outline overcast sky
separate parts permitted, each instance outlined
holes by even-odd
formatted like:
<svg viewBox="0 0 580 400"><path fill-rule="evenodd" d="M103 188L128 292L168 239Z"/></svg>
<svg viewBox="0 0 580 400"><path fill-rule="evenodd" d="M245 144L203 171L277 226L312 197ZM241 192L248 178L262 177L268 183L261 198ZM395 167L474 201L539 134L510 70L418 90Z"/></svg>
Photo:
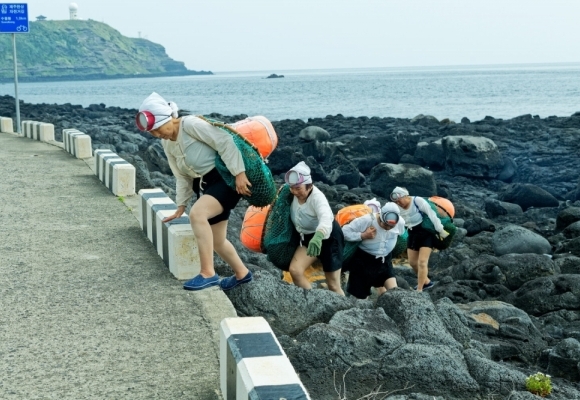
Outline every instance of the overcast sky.
<svg viewBox="0 0 580 400"><path fill-rule="evenodd" d="M296 69L362 68L463 65L580 62L580 0L201 0L77 0L78 16L82 19L92 19L106 23L129 37L144 37L165 47L169 56L194 70L229 71L284 71ZM50 19L69 19L69 0L28 0L30 21L40 14Z"/></svg>

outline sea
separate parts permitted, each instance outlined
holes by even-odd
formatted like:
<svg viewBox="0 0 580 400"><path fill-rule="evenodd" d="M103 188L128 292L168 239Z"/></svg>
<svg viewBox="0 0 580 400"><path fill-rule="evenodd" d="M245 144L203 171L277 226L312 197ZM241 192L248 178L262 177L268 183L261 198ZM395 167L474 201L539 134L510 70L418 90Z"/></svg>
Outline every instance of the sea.
<svg viewBox="0 0 580 400"><path fill-rule="evenodd" d="M475 122L489 116L496 118L507 119L526 114L538 115L542 118L550 116L569 116L580 110L580 63L557 64L494 65L468 66L306 70L246 71L215 72L214 75L77 81L32 83L22 82L18 84L19 99L27 103L72 104L87 106L94 103L136 109L151 92L157 92L167 100L176 102L179 107L195 114L219 113L223 115L262 115L273 121L288 119L307 119L340 114L346 117L385 117L412 118L420 114L433 116L441 120L446 118L459 122L464 116ZM0 94L14 95L16 86L12 83L0 84ZM284 78L266 78L273 73Z"/></svg>

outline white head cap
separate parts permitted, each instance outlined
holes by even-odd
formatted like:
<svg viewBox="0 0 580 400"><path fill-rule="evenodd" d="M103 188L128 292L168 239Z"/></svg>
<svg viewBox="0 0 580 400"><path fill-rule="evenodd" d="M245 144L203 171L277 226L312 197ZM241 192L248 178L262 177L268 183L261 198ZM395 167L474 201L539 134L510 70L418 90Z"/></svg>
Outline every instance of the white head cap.
<svg viewBox="0 0 580 400"><path fill-rule="evenodd" d="M150 131L158 128L171 120L171 117L178 118L178 106L173 102L168 102L155 92L154 92L146 98L142 103L139 109L139 112L136 117L136 123L140 130L146 131Z"/></svg>
<svg viewBox="0 0 580 400"><path fill-rule="evenodd" d="M285 175L285 182L292 186L303 184L308 184L312 183L311 170L305 162L301 161L296 165L289 170Z"/></svg>
<svg viewBox="0 0 580 400"><path fill-rule="evenodd" d="M381 206L379 201L376 200L376 198L373 198L373 199L365 201L364 204L365 205L369 206L372 209L373 213L377 213L381 210Z"/></svg>
<svg viewBox="0 0 580 400"><path fill-rule="evenodd" d="M399 221L400 215L400 209L396 204L391 202L387 202L381 209L380 213L380 217L383 222L391 225L395 225Z"/></svg>
<svg viewBox="0 0 580 400"><path fill-rule="evenodd" d="M400 187L395 187L391 193L390 195L390 199L394 201L406 196L409 196L409 193L407 189Z"/></svg>

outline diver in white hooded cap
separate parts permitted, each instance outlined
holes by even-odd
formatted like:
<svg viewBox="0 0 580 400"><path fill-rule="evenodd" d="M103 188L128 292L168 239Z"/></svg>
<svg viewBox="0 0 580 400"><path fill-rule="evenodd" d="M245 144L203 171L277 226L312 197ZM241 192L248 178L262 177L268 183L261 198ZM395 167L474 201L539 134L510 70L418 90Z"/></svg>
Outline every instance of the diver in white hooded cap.
<svg viewBox="0 0 580 400"><path fill-rule="evenodd" d="M398 236L403 236L405 232L405 221L400 215L399 209L396 204L388 202L378 212L364 215L353 220L342 227L344 235L346 241L361 242L348 264L348 268L350 272L346 291L357 298L364 299L369 296L371 287L381 288L377 291L381 294L386 290L398 287L392 264L392 252L396 245Z"/></svg>
<svg viewBox="0 0 580 400"><path fill-rule="evenodd" d="M285 174L285 181L289 186L294 197L290 207L290 217L301 238L300 243L294 254L289 269L293 281L297 286L307 289L311 289L311 282L304 276L305 270L318 259L322 264L329 290L344 295L340 282L344 239L340 227L334 218L332 210L324 194L312 184L311 169L302 160Z"/></svg>
<svg viewBox="0 0 580 400"><path fill-rule="evenodd" d="M226 237L228 219L231 211L236 206L242 195L249 195L251 185L246 175L242 156L230 134L193 115L179 116L177 105L164 99L158 94L154 92L142 102L136 117L136 124L140 130L148 132L161 140L170 167L176 179L176 197L177 211L162 222L167 222L180 217L185 211L187 205L195 192L198 197L189 214L189 220L196 238L199 250L201 269L200 274L183 284L185 290L199 290L218 285L224 290L229 290L238 285L252 280L252 274L243 263L233 246ZM233 268L234 275L220 280L214 269L213 255L214 251ZM236 190L230 189L215 167L216 154L219 154L230 172L235 178Z"/></svg>
<svg viewBox="0 0 580 400"><path fill-rule="evenodd" d="M407 253L410 265L417 275L417 283L416 290L421 291L429 289L434 286L434 282L429 279L428 274L428 261L434 246L435 241L445 239L449 234L444 228L439 219L426 200L421 197L414 197L410 196L408 190L402 187L395 187L390 195L390 199L399 206L402 215L405 219L409 234L407 244ZM423 218L429 218L438 233L437 235L422 228Z"/></svg>

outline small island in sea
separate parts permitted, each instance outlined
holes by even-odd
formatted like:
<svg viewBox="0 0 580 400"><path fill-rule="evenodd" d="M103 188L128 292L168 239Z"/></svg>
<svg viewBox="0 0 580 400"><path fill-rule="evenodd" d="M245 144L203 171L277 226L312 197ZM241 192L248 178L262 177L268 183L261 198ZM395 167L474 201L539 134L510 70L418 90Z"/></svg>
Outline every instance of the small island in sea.
<svg viewBox="0 0 580 400"><path fill-rule="evenodd" d="M284 78L284 75L278 75L274 73L270 75L266 78L268 79L273 78Z"/></svg>

